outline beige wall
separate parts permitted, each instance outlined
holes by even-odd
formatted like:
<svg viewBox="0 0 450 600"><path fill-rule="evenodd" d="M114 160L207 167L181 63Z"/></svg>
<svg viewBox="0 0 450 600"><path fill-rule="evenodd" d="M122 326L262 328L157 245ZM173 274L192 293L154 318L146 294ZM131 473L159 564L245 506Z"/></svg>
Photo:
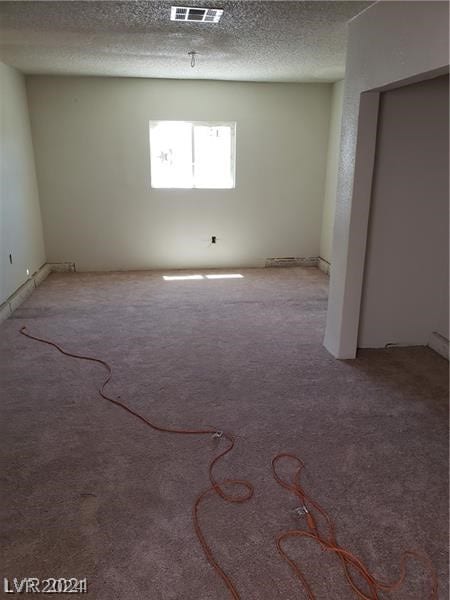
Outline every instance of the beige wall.
<svg viewBox="0 0 450 600"><path fill-rule="evenodd" d="M332 263L332 245L334 218L336 205L337 183L341 129L344 81L339 81L333 85L329 134L326 177L325 192L321 234L320 247L320 257L329 263Z"/></svg>
<svg viewBox="0 0 450 600"><path fill-rule="evenodd" d="M332 256L333 265L331 271L325 345L335 357L343 359L354 358L356 354L359 324L372 179L372 171L378 102L376 90L381 87L425 77L444 72L449 63L449 5L445 2L398 2L382 1L374 4L350 22L348 39L337 196L333 233Z"/></svg>
<svg viewBox="0 0 450 600"><path fill-rule="evenodd" d="M449 115L449 77L445 76L383 93L381 98L375 170L374 175L360 327L358 346L363 347L381 347L389 343L426 345L435 330L448 339L449 237Z"/></svg>
<svg viewBox="0 0 450 600"><path fill-rule="evenodd" d="M45 253L33 151L24 79L20 72L0 62L0 241L0 304L28 279L27 269L31 276L45 261ZM12 265L8 258L11 253Z"/></svg>
<svg viewBox="0 0 450 600"><path fill-rule="evenodd" d="M260 266L267 257L299 256L318 256L324 191L331 90L328 84L268 84L104 78L52 77L32 76L27 83L49 262L75 261L79 270L149 268ZM150 188L148 121L161 119L184 120L237 121L236 190L158 190ZM210 245L210 235L217 235L218 244Z"/></svg>

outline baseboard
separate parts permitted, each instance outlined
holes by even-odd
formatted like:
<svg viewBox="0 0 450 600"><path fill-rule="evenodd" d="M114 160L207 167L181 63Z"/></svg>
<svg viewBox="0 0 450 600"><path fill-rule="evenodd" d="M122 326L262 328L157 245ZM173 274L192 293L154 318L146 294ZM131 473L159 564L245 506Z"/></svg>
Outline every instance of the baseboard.
<svg viewBox="0 0 450 600"><path fill-rule="evenodd" d="M318 268L325 273L325 274L330 275L331 268L331 264L327 261L321 257L319 257L318 260Z"/></svg>
<svg viewBox="0 0 450 600"><path fill-rule="evenodd" d="M3 303L0 306L0 323L8 318L32 293L47 277L52 272L75 272L75 263L46 263L41 267L23 284Z"/></svg>
<svg viewBox="0 0 450 600"><path fill-rule="evenodd" d="M11 295L0 307L0 322L5 320L30 296L35 288L47 277L50 271L47 267L47 265L44 265L34 274Z"/></svg>
<svg viewBox="0 0 450 600"><path fill-rule="evenodd" d="M433 332L430 337L429 341L428 346L436 352L448 360L449 360L449 340L437 332Z"/></svg>
<svg viewBox="0 0 450 600"><path fill-rule="evenodd" d="M35 285L35 287L37 287L45 280L52 270L50 265L46 262L32 277L34 281Z"/></svg>
<svg viewBox="0 0 450 600"><path fill-rule="evenodd" d="M48 267L49 267L51 272L75 272L76 268L75 263L71 262L63 262L61 263L47 263Z"/></svg>
<svg viewBox="0 0 450 600"><path fill-rule="evenodd" d="M267 258L265 261L265 267L296 267L300 266L307 267L317 267L318 265L319 257L275 257L271 258Z"/></svg>

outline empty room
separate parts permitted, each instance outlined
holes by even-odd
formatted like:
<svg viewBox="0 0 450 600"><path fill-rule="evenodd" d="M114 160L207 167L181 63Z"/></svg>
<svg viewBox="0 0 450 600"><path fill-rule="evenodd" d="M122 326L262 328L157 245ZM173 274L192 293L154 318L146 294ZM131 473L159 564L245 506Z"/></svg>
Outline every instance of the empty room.
<svg viewBox="0 0 450 600"><path fill-rule="evenodd" d="M448 598L449 202L449 3L445 1L197 1L0 1L0 591L5 598L55 594L105 600L443 600Z"/></svg>

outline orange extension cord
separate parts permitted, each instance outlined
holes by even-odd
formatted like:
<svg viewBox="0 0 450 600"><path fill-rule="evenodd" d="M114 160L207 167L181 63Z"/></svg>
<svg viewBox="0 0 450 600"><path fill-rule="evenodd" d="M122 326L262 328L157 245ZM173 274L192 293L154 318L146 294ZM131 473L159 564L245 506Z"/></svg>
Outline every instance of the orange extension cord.
<svg viewBox="0 0 450 600"><path fill-rule="evenodd" d="M222 484L238 486L243 486L247 491L242 495L232 495L225 492L215 478L213 472L214 467L218 461L233 449L235 441L233 436L214 428L184 429L177 429L160 426L152 422L122 402L106 394L105 389L112 377L112 368L106 361L93 357L68 352L55 343L51 341L31 335L25 326L20 329L20 333L29 338L56 348L61 353L71 358L98 363L106 369L107 374L98 391L101 397L126 411L154 430L164 433L187 435L213 435L219 438L225 438L229 443L228 447L214 458L210 463L208 471L211 487L199 494L194 504L193 513L194 529L207 559L224 582L234 600L240 600L240 597L231 579L220 566L214 557L211 549L207 543L199 524L198 512L201 502L209 493L214 491L224 500L231 503L240 503L248 501L253 495L254 489L252 484L245 480L226 479Z"/></svg>
<svg viewBox="0 0 450 600"><path fill-rule="evenodd" d="M432 581L430 600L437 600L437 575L429 557L414 551L404 552L401 558L400 575L397 581L389 584L378 581L357 557L337 543L334 523L324 509L306 493L300 484L300 473L305 464L293 454L280 453L272 461L272 469L274 478L279 485L297 496L301 503L301 511L305 516L308 529L302 530L297 529L284 532L277 537L277 548L283 559L289 564L302 585L308 600L316 600L311 587L300 569L284 550L282 544L284 540L293 537L304 537L312 539L321 545L324 550L334 552L341 561L346 579L358 598L365 600L379 600L379 592L389 592L398 589L402 584L406 575L405 563L408 557L416 558L429 568ZM228 447L212 459L208 469L211 486L198 495L193 507L193 519L195 532L207 559L224 582L233 600L241 600L232 580L219 565L201 530L198 513L200 505L205 497L214 492L224 500L231 503L244 503L253 496L254 488L248 480L227 479L219 483L214 477L213 470L218 461L233 449L235 441L232 435L213 428L183 429L163 427L152 422L122 402L106 394L105 389L112 377L112 368L106 361L93 357L68 352L54 342L29 334L25 326L20 329L20 333L28 338L51 346L68 357L100 364L106 369L107 374L98 391L101 397L126 411L141 421L147 426L159 432L186 435L211 435L228 440ZM296 461L297 466L292 483L284 481L277 473L276 465L282 459L290 459ZM370 591L370 596L362 591L355 583L350 572L350 567L354 568L366 582ZM323 536L319 531L311 506L327 522L328 534ZM245 491L241 494L232 495L224 491L223 485L244 487Z"/></svg>
<svg viewBox="0 0 450 600"><path fill-rule="evenodd" d="M309 538L320 544L323 550L335 553L342 564L345 576L347 581L357 597L363 600L380 600L379 592L391 592L402 586L406 576L406 561L408 557L415 558L424 564L430 573L432 583L429 599L437 600L438 581L436 572L428 556L415 551L405 551L402 555L400 561L400 574L397 580L391 583L386 583L378 580L372 575L367 567L353 554L338 544L336 537L335 526L327 512L305 492L300 483L300 474L305 465L297 456L287 453L280 453L272 461L272 470L275 481L281 486L295 495L302 505L299 509L306 519L307 529L301 530L296 529L284 532L277 536L277 547L281 556L290 566L301 583L307 596L308 600L315 600L315 596L305 576L295 562L287 555L282 545L285 540L294 537ZM276 469L277 463L283 459L289 459L297 464L292 483L290 483L281 478ZM365 582L370 590L368 595L356 585L350 572L350 567L354 568ZM321 534L312 510L313 508L325 521L328 530L326 534Z"/></svg>

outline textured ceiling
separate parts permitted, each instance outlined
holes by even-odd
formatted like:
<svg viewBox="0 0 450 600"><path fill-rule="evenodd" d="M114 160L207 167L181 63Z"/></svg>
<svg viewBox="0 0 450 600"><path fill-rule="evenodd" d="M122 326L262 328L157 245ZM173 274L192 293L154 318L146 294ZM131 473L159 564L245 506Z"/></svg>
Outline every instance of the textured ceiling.
<svg viewBox="0 0 450 600"><path fill-rule="evenodd" d="M173 2L177 5L199 6L225 9L220 24L182 23L170 21L171 2L73 1L0 1L0 60L27 73L54 74L261 81L334 81L344 76L347 21L369 6L372 2L348 1L219 1ZM188 54L191 49L198 53L196 67L191 69Z"/></svg>

